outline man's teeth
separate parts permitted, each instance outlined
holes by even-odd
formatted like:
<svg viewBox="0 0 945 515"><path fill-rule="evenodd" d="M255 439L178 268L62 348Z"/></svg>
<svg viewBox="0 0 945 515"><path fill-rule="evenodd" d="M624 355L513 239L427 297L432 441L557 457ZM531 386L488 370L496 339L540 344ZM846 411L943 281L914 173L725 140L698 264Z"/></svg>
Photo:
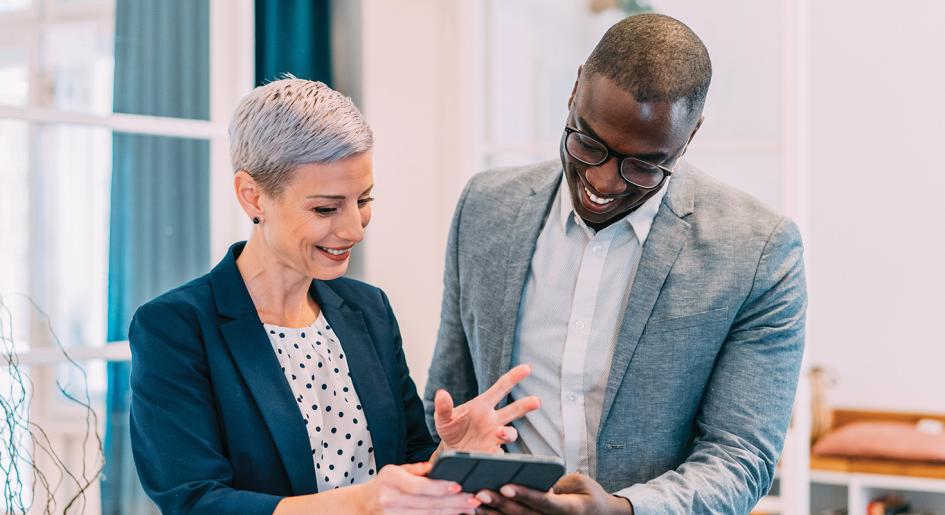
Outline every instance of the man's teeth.
<svg viewBox="0 0 945 515"><path fill-rule="evenodd" d="M612 198L610 199L604 199L596 196L585 186L585 191L588 197L596 204L601 205L605 205L610 203L616 200Z"/></svg>
<svg viewBox="0 0 945 515"><path fill-rule="evenodd" d="M335 255L342 255L348 252L348 249L340 250L331 249L323 247L318 247L322 250L330 254Z"/></svg>

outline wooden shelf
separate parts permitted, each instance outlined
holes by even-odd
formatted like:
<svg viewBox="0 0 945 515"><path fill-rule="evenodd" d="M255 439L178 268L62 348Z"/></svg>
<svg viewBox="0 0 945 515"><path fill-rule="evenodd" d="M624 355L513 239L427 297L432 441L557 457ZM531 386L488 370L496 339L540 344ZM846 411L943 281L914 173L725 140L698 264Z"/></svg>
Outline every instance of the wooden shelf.
<svg viewBox="0 0 945 515"><path fill-rule="evenodd" d="M852 515L865 513L869 500L885 492L905 492L907 498L917 500L913 508L938 513L945 513L945 463L931 463L880 459L819 456L811 455L810 460L810 483L816 485L824 485L828 488L836 488L835 492L846 497L846 510ZM936 414L877 412L858 410L834 410L832 427L836 428L856 421L892 421L914 423L921 419L945 420L945 416Z"/></svg>
<svg viewBox="0 0 945 515"><path fill-rule="evenodd" d="M856 458L847 458L816 456L811 456L810 463L812 471L825 471L882 475L920 478L945 479L945 464L939 463L906 462L891 460Z"/></svg>

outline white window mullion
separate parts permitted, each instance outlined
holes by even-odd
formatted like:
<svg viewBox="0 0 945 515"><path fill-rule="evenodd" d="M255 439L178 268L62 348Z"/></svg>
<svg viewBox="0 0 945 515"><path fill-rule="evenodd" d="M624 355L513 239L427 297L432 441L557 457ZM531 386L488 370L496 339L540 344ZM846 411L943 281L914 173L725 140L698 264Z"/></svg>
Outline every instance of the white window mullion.
<svg viewBox="0 0 945 515"><path fill-rule="evenodd" d="M93 360L100 360L116 362L125 361L130 361L131 357L129 342L125 340L121 341L109 342L105 345L89 346L73 346L66 348L65 353L57 346L47 346L43 347L31 346L27 343L17 342L16 348L21 349L18 353L18 365L34 367L43 366L51 366L66 362L70 359L77 362Z"/></svg>
<svg viewBox="0 0 945 515"><path fill-rule="evenodd" d="M211 122L223 129L210 141L210 256L214 261L224 255L229 245L236 241L248 238L249 225L233 196L232 187L233 173L229 153L229 144L227 130L229 120L240 99L252 89L254 78L254 38L247 36L254 33L254 3L250 0L210 0L210 105Z"/></svg>
<svg viewBox="0 0 945 515"><path fill-rule="evenodd" d="M0 119L15 119L38 123L94 126L107 128L117 132L199 139L225 138L227 129L225 124L210 121L118 113L99 115L76 111L66 111L50 108L6 106L0 105Z"/></svg>

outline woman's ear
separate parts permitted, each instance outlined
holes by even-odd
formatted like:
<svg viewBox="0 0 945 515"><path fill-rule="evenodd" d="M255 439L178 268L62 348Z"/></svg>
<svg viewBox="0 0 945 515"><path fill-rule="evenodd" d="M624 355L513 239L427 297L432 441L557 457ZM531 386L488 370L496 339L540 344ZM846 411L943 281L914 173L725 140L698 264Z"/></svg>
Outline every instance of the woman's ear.
<svg viewBox="0 0 945 515"><path fill-rule="evenodd" d="M241 207L251 220L262 220L264 217L262 206L262 192L260 186L250 174L240 169L234 176L234 186L237 199Z"/></svg>

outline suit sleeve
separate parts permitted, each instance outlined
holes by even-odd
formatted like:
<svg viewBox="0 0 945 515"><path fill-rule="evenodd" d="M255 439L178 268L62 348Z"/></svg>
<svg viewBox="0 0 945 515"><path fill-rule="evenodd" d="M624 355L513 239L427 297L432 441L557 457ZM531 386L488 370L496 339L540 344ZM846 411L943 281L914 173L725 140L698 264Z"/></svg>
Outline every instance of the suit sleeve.
<svg viewBox="0 0 945 515"><path fill-rule="evenodd" d="M696 422L698 435L686 461L676 469L646 483L634 485L615 493L631 500L636 514L667 513L748 513L769 490L791 413L803 351L805 334L805 313L807 301L801 239L796 226L788 220L782 220L771 233L760 257L751 291L737 313L731 329L718 355Z"/></svg>
<svg viewBox="0 0 945 515"><path fill-rule="evenodd" d="M399 326L393 312L386 294L380 292L388 315L395 341L396 355L396 365L398 370L400 391L406 426L406 463L413 463L427 461L436 449L436 444L433 440L425 422L423 405L411 376L406 361Z"/></svg>
<svg viewBox="0 0 945 515"><path fill-rule="evenodd" d="M441 320L424 395L427 424L432 435L439 441L434 422L434 395L440 389L445 389L450 393L457 405L474 398L478 393L478 385L467 339L460 312L461 294L459 271L460 271L460 240L459 233L462 222L462 212L473 185L472 180L464 190L456 207L449 234L445 261L443 297L441 307Z"/></svg>
<svg viewBox="0 0 945 515"><path fill-rule="evenodd" d="M224 451L210 383L207 360L198 331L168 305L150 303L138 310L131 324L129 338L132 353L131 392L131 438L134 460L144 490L165 514L271 514L282 497L237 489L232 486L233 471Z"/></svg>

